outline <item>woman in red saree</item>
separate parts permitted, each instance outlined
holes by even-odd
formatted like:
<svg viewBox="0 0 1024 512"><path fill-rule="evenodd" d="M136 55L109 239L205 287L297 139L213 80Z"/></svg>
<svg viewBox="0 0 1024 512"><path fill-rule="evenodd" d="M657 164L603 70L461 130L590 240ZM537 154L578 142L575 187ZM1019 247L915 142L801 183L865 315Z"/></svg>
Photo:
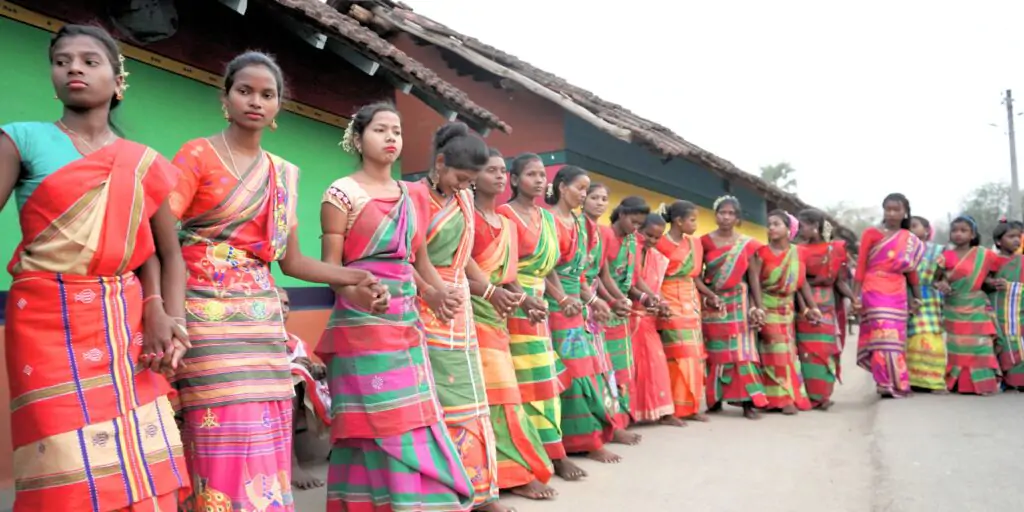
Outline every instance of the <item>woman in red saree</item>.
<svg viewBox="0 0 1024 512"><path fill-rule="evenodd" d="M860 324L858 348L858 365L872 373L878 393L884 397L904 397L910 393L909 374L905 359L907 322L910 311L916 311L921 305L916 269L923 255L924 244L909 231L911 215L909 201L901 194L891 194L883 200L884 216L882 226L866 228L861 238L858 264L855 275L854 306L858 313ZM914 300L908 305L908 284Z"/></svg>
<svg viewBox="0 0 1024 512"><path fill-rule="evenodd" d="M633 403L632 413L638 422L648 423L657 422L666 425L682 427L687 424L676 417L671 389L669 367L657 326L657 321L671 317L671 312L667 302L659 300L658 307L648 308L636 303L630 325L635 364ZM637 268L638 286L642 286L646 293L653 295L660 293L670 260L655 248L665 233L666 222L661 213L650 213L640 231L641 245Z"/></svg>
<svg viewBox="0 0 1024 512"><path fill-rule="evenodd" d="M842 301L844 297L853 297L846 280L847 268L847 254L845 241L831 241L832 227L821 211L810 209L799 212L799 228L806 260L806 278L810 286L814 302L820 310L821 318L814 322L803 316L798 317L796 323L796 338L802 373L808 397L815 408L827 411L833 404L831 399L836 381L841 383L840 359L842 351L842 337L845 333L845 326L840 322L838 314L844 309Z"/></svg>
<svg viewBox="0 0 1024 512"><path fill-rule="evenodd" d="M511 352L506 312L502 312L489 299L509 292L518 305L525 297L524 293L511 291L518 264L517 233L510 220L496 213L496 199L507 187L507 171L504 159L496 150L491 149L488 164L478 175L474 185L475 201L475 235L472 257L482 272L489 277L481 293L473 292L472 307L477 334L496 450L497 484L499 488L530 499L552 499L557 493L547 484L553 472L552 464L545 451L539 434L523 408ZM471 282L471 289L480 283Z"/></svg>
<svg viewBox="0 0 1024 512"><path fill-rule="evenodd" d="M988 297L982 287L1004 291L1008 285L1007 281L994 275L999 269L999 257L997 253L980 246L980 237L975 220L971 216L962 215L955 218L950 225L950 241L954 247L943 253L944 266L940 268L936 288L940 289L944 296L943 320L946 334L947 352L946 386L948 390L964 394L992 395L1000 390L1000 367L995 352L996 327Z"/></svg>
<svg viewBox="0 0 1024 512"><path fill-rule="evenodd" d="M1006 281L1006 286L1001 290L994 290L989 297L995 313L997 332L996 352L999 362L1004 384L1009 389L1024 391L1024 332L1022 328L1024 317L1024 255L1020 255L1021 240L1024 224L1019 221L1010 221L1002 220L993 231L993 239L999 252L999 270L995 278Z"/></svg>
<svg viewBox="0 0 1024 512"><path fill-rule="evenodd" d="M182 413L186 454L193 480L193 494L183 505L189 511L230 504L235 510L293 511L291 479L292 399L294 395L280 300L269 268L276 261L284 274L300 279L337 286L357 285L385 300L385 293L367 271L340 268L301 255L296 232L297 167L261 148L262 129L275 126L283 83L280 69L270 57L254 51L237 56L227 67L222 102L229 125L226 130L214 136L186 142L173 161L184 172L170 199L171 210L181 219L182 250L188 270L186 298L188 332L194 342L186 357L187 366L174 374Z"/></svg>
<svg viewBox="0 0 1024 512"><path fill-rule="evenodd" d="M797 351L795 325L795 308L799 302L800 316L813 324L820 320L820 312L817 308L806 280L806 256L801 247L790 243L797 231L797 220L783 210L774 210L768 214L768 232L769 244L759 247L750 266L759 276L760 302L755 302L757 308L765 311L765 320L759 332L759 350L768 404L767 408L788 415L796 414L800 410L809 410L812 406L807 398ZM801 300L794 301L798 293Z"/></svg>
<svg viewBox="0 0 1024 512"><path fill-rule="evenodd" d="M57 123L13 123L0 127L0 209L14 190L23 238L8 268L13 278L6 310L6 359L11 393L15 511L174 512L179 492L190 484L168 394L172 391L161 371L173 370L187 345L187 336L171 317L183 316L184 270L167 197L178 178L178 170L149 147L116 137L108 123L109 113L123 98L125 72L116 42L102 29L67 24L53 38L50 50L52 78L65 112Z"/></svg>
<svg viewBox="0 0 1024 512"><path fill-rule="evenodd" d="M751 297L760 294L759 275L751 270L750 261L762 244L751 238L735 232L741 213L739 201L733 196L723 196L715 201L714 207L718 229L703 236L701 240L705 257L704 282L720 298L720 302L704 309L702 325L708 357L708 383L706 391L709 412L719 412L723 402L740 403L747 419L759 419L756 409L768 405L761 373L755 333L763 323L765 315L763 310L754 306L761 300L751 301Z"/></svg>
<svg viewBox="0 0 1024 512"><path fill-rule="evenodd" d="M675 416L684 420L707 421L707 417L699 411L705 394L705 365L706 355L701 327L702 295L710 304L718 304L721 300L710 291L700 278L703 268L703 248L699 238L694 235L697 229L697 206L687 201L677 201L664 209L662 214L669 226L669 231L656 243L655 248L668 259L664 280L660 292L669 309L669 316L658 318L658 328L668 365Z"/></svg>

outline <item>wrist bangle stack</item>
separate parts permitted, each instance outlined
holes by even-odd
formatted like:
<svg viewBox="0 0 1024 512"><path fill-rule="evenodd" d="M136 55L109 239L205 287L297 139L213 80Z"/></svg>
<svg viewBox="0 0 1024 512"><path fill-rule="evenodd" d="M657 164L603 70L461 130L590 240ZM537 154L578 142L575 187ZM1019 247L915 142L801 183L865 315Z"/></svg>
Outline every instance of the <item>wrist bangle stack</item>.
<svg viewBox="0 0 1024 512"><path fill-rule="evenodd" d="M488 284L488 285L483 294L482 293L482 298L485 300L490 300L490 299L496 291L496 287L492 284Z"/></svg>
<svg viewBox="0 0 1024 512"><path fill-rule="evenodd" d="M563 306L568 300L572 299L572 296L568 295L565 295L562 299L558 301L558 305L561 306Z"/></svg>
<svg viewBox="0 0 1024 512"><path fill-rule="evenodd" d="M585 305L590 306L594 303L595 303L598 298L597 294L593 294L587 301Z"/></svg>

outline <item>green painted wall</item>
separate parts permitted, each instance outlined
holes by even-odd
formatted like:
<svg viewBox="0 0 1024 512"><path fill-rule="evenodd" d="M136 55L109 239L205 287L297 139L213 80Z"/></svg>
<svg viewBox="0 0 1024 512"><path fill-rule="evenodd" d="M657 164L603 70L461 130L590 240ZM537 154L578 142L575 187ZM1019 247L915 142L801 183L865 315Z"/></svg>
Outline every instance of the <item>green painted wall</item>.
<svg viewBox="0 0 1024 512"><path fill-rule="evenodd" d="M121 107L115 113L115 122L129 139L149 145L169 158L188 140L217 133L224 125L216 88L132 60L127 65L130 86ZM303 253L318 258L320 253L320 197L332 181L354 171L358 161L337 146L344 130L283 111L278 120L279 130L266 134L264 146L301 167L298 213L300 225L299 236ZM56 120L61 112L61 105L54 98L47 55L50 33L0 16L0 61L4 64L0 77L0 89L5 99L0 102L0 124L18 121ZM10 200L0 215L0 257L5 267L20 240L14 201ZM300 286L309 284L282 276L274 269L283 286ZM0 289L7 290L11 277L0 271ZM396 165L396 177L401 176Z"/></svg>

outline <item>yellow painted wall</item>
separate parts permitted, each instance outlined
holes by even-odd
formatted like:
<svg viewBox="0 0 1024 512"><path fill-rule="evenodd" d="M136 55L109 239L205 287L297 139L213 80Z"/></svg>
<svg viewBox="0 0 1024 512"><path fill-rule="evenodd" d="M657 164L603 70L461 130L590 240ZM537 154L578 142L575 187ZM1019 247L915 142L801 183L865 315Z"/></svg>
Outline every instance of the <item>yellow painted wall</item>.
<svg viewBox="0 0 1024 512"><path fill-rule="evenodd" d="M688 199L684 197L674 198L592 172L588 172L592 182L599 182L609 187L609 208L603 220L607 223L611 210L626 196L637 196L644 197L652 209L657 208L662 202L668 205L679 199ZM698 235L702 235L716 228L714 211L698 206ZM738 229L740 233L745 234L763 242L767 242L767 227L749 221L745 221Z"/></svg>

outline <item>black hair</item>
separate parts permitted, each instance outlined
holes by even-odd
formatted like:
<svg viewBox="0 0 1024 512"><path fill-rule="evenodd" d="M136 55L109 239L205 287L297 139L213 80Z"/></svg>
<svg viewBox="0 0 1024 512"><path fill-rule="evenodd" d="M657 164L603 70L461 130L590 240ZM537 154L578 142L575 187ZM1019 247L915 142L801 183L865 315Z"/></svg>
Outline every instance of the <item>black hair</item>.
<svg viewBox="0 0 1024 512"><path fill-rule="evenodd" d="M51 65L53 61L54 50L59 41L65 38L82 36L91 38L100 43L106 54L115 78L121 74L122 70L120 59L122 55L118 43L105 29L96 26L68 24L60 28L51 39L48 54ZM113 121L112 117L113 111L122 103L115 92L110 101L108 117L108 124L116 135L123 135Z"/></svg>
<svg viewBox="0 0 1024 512"><path fill-rule="evenodd" d="M445 166L451 168L476 172L480 171L487 163L490 157L487 146L479 136L471 132L467 124L460 122L450 122L443 125L435 132L433 140L434 162L440 155Z"/></svg>
<svg viewBox="0 0 1024 512"><path fill-rule="evenodd" d="M493 157L503 158L503 156L501 152L497 149L493 147L489 147L488 150L488 158L495 158Z"/></svg>
<svg viewBox="0 0 1024 512"><path fill-rule="evenodd" d="M931 225L929 220L927 218L919 216L911 216L911 223L915 220L919 222L922 226L929 230L931 229Z"/></svg>
<svg viewBox="0 0 1024 512"><path fill-rule="evenodd" d="M791 228L791 220L787 212L781 209L775 209L768 213L767 217L778 217L787 228Z"/></svg>
<svg viewBox="0 0 1024 512"><path fill-rule="evenodd" d="M970 247L976 247L980 245L980 234L978 231L976 221L971 217L964 215L960 215L953 219L950 224L951 228L954 224L961 223L966 224L971 228L973 235L970 241Z"/></svg>
<svg viewBox="0 0 1024 512"><path fill-rule="evenodd" d="M1003 236L1014 230L1024 232L1024 222L1014 220L1012 221L1008 221L1004 219L1001 219L993 231L992 237L996 246L1001 248L1000 242Z"/></svg>
<svg viewBox="0 0 1024 512"><path fill-rule="evenodd" d="M587 191L588 196L594 192L599 189L603 189L607 192L611 191L606 185L600 182L592 182Z"/></svg>
<svg viewBox="0 0 1024 512"><path fill-rule="evenodd" d="M645 229L650 226L665 226L667 221L664 216L658 213L649 213L643 224L641 229Z"/></svg>
<svg viewBox="0 0 1024 512"><path fill-rule="evenodd" d="M253 66L262 66L268 69L275 78L278 97L283 96L285 87L283 72L273 57L267 54L256 51L248 51L235 57L227 64L223 78L224 82L224 93L227 94L231 89L234 84L236 74L243 69Z"/></svg>
<svg viewBox="0 0 1024 512"><path fill-rule="evenodd" d="M532 153L522 153L515 158L509 168L510 180L512 176L518 179L522 172L528 164L534 161L543 162L539 155ZM518 182L512 188L509 201L514 200L518 195Z"/></svg>
<svg viewBox="0 0 1024 512"><path fill-rule="evenodd" d="M694 203L684 200L677 200L667 207L662 215L664 221L670 223L677 218L685 218L698 209Z"/></svg>
<svg viewBox="0 0 1024 512"><path fill-rule="evenodd" d="M636 196L628 196L623 199L618 206L614 208L610 216L610 222L616 223L620 216L628 215L641 214L646 215L650 214L650 208L642 197Z"/></svg>
<svg viewBox="0 0 1024 512"><path fill-rule="evenodd" d="M817 225L817 231L819 236L824 240L824 226L826 219L824 212L813 208L808 208L800 211L797 215L798 220L802 223L807 224L813 224Z"/></svg>
<svg viewBox="0 0 1024 512"><path fill-rule="evenodd" d="M906 209L906 216L901 221L900 228L909 230L910 226L910 220L912 216L909 200L902 193L891 193L885 197L882 204L883 208L886 203L894 201L899 203Z"/></svg>
<svg viewBox="0 0 1024 512"><path fill-rule="evenodd" d="M732 196L727 196L718 201L718 203L715 207L715 213L718 213L722 207L728 204L732 206L735 210L738 218L742 216L742 208L740 203L738 199Z"/></svg>
<svg viewBox="0 0 1024 512"><path fill-rule="evenodd" d="M557 205L560 199L560 191L559 189L562 184L572 184L578 177L587 175L586 171L579 167L572 165L565 165L557 171L550 185L551 194L545 197L545 202L550 205Z"/></svg>
<svg viewBox="0 0 1024 512"><path fill-rule="evenodd" d="M354 114L345 133L345 139L342 143L351 145L351 149L358 155L361 162L363 157L361 152L355 151L355 138L359 136L360 140L377 114L383 112L389 112L401 117L395 105L389 102L376 102L362 107Z"/></svg>

